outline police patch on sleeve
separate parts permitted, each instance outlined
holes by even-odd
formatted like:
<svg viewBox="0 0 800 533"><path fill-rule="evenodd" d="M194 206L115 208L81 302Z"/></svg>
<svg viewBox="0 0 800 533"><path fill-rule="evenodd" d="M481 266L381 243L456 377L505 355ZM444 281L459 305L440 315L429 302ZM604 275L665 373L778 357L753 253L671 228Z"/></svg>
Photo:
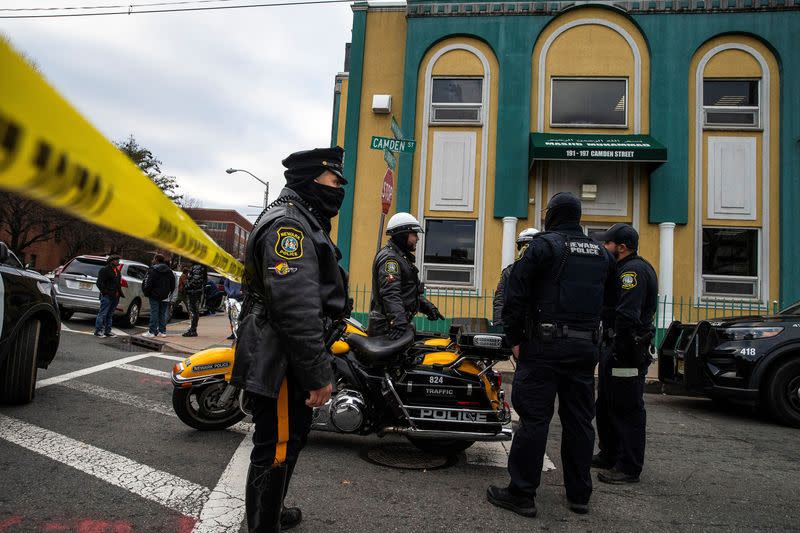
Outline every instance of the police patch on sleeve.
<svg viewBox="0 0 800 533"><path fill-rule="evenodd" d="M621 274L620 278L621 284L621 288L624 290L629 290L637 286L637 272L628 271Z"/></svg>
<svg viewBox="0 0 800 533"><path fill-rule="evenodd" d="M399 265L396 260L390 259L384 265L384 271L388 274L393 275L399 273Z"/></svg>
<svg viewBox="0 0 800 533"><path fill-rule="evenodd" d="M305 235L299 230L294 228L280 227L277 231L278 239L275 246L275 251L278 256L287 260L293 260L301 258L303 255L302 243Z"/></svg>
<svg viewBox="0 0 800 533"><path fill-rule="evenodd" d="M286 261L279 261L274 267L270 267L267 269L273 271L276 275L281 276L285 276L295 272L299 269L296 267L290 267Z"/></svg>
<svg viewBox="0 0 800 533"><path fill-rule="evenodd" d="M516 256L515 261L519 261L525 254L529 246L529 243L525 243L519 250Z"/></svg>

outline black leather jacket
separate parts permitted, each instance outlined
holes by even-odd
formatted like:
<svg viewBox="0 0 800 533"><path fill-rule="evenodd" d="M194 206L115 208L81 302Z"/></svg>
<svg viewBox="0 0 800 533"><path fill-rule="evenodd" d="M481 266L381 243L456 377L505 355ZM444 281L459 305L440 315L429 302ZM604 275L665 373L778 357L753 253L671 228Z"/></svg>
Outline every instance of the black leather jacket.
<svg viewBox="0 0 800 533"><path fill-rule="evenodd" d="M239 326L232 380L232 384L249 392L276 398L283 380L288 372L304 391L319 389L332 382L331 356L325 347L326 331L334 320L344 318L347 311L347 292L345 275L338 265L339 254L328 234L307 206L289 189L285 187L277 200L261 217L248 239L244 284L245 297Z"/></svg>
<svg viewBox="0 0 800 533"><path fill-rule="evenodd" d="M203 291L208 278L207 273L207 268L201 264L194 264L191 268L189 273L187 282L185 286L186 291L195 293Z"/></svg>
<svg viewBox="0 0 800 533"><path fill-rule="evenodd" d="M372 293L368 329L369 335L381 335L393 328L407 328L415 315L419 312L428 313L433 309L433 305L424 297L424 285L420 282L414 256L409 253L404 253L394 242L390 241L377 254L373 263L372 278Z"/></svg>
<svg viewBox="0 0 800 533"><path fill-rule="evenodd" d="M505 288L513 266L513 263L503 269L493 298L493 317L492 321L493 325L502 325L502 312L505 299Z"/></svg>

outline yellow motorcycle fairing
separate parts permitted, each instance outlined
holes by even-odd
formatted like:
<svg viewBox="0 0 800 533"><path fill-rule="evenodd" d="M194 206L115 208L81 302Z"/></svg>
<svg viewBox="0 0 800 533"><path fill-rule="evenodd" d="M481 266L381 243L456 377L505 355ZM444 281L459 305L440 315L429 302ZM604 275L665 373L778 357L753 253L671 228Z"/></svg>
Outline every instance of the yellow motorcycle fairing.
<svg viewBox="0 0 800 533"><path fill-rule="evenodd" d="M194 382L202 381L215 376L223 376L225 381L229 381L231 378L234 360L234 347L218 347L204 350L196 353L175 365L172 372L172 380L175 385L183 387L191 387Z"/></svg>
<svg viewBox="0 0 800 533"><path fill-rule="evenodd" d="M342 340L337 340L331 347L331 353L335 356L341 356L347 354L350 350L350 346L346 341ZM367 333L356 327L348 322L346 326L345 334L353 334L366 337Z"/></svg>
<svg viewBox="0 0 800 533"><path fill-rule="evenodd" d="M450 339L437 337L438 338L430 338L423 341L423 345L427 347L436 348L441 348L443 349L448 347L451 343Z"/></svg>
<svg viewBox="0 0 800 533"><path fill-rule="evenodd" d="M446 351L427 353L423 358L422 365L450 365L460 357L459 353ZM493 406L501 406L498 396L498 392L487 377L484 374L481 379L489 399ZM456 370L463 373L475 375L479 375L482 371L473 361L466 359L459 364Z"/></svg>

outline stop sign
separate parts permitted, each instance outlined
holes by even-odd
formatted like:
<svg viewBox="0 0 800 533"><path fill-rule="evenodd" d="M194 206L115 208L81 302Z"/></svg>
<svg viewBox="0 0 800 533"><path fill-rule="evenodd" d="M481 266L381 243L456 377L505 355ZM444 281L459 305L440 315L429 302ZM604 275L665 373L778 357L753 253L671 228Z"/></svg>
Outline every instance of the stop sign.
<svg viewBox="0 0 800 533"><path fill-rule="evenodd" d="M393 184L393 175L391 169L387 168L386 172L383 179L383 183L381 193L382 211L384 215L388 213L391 205L394 185Z"/></svg>

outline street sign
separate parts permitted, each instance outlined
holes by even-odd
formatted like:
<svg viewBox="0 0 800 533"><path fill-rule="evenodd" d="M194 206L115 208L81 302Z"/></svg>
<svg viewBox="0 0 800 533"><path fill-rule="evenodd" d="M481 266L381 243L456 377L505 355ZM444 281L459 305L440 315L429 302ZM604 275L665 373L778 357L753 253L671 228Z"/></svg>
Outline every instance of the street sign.
<svg viewBox="0 0 800 533"><path fill-rule="evenodd" d="M397 165L396 159L393 155L392 152L387 149L384 149L384 159L391 170L396 170L396 163Z"/></svg>
<svg viewBox="0 0 800 533"><path fill-rule="evenodd" d="M394 116L392 115L390 124L390 128L396 140L397 139L404 139L405 137L401 129Z"/></svg>
<svg viewBox="0 0 800 533"><path fill-rule="evenodd" d="M382 212L384 215L388 214L391 205L393 193L393 174L391 169L387 168L386 172L383 179L383 183L381 192Z"/></svg>
<svg viewBox="0 0 800 533"><path fill-rule="evenodd" d="M415 149L416 141L412 140L395 139L391 138L376 136L372 136L371 145L371 149L378 150L388 150L393 152L414 153Z"/></svg>

